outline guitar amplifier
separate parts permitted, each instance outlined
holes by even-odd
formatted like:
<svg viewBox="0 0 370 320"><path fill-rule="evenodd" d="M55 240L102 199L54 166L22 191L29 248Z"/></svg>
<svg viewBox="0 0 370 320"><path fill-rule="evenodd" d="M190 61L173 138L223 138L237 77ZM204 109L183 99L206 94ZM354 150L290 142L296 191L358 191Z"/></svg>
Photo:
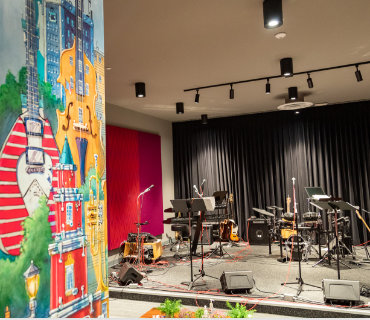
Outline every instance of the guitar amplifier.
<svg viewBox="0 0 370 320"><path fill-rule="evenodd" d="M198 242L198 244L208 245L212 245L214 241L213 232L213 225L211 224L203 224L202 227L203 229L201 233L202 235L199 236L200 238ZM196 229L196 227L194 224L192 227L192 233L191 238L192 236L192 241L194 241L194 237Z"/></svg>
<svg viewBox="0 0 370 320"><path fill-rule="evenodd" d="M248 235L249 243L252 245L265 245L269 243L269 228L268 221L264 219L253 218L251 218L247 220L249 224Z"/></svg>
<svg viewBox="0 0 370 320"><path fill-rule="evenodd" d="M159 259L162 255L163 251L162 243L160 239L156 239L156 241L154 242L147 242L149 243L144 242L142 245L143 255L144 259L148 261L155 261ZM125 260L136 259L138 254L137 246L137 242L131 242L125 241L121 246L123 253L123 257Z"/></svg>

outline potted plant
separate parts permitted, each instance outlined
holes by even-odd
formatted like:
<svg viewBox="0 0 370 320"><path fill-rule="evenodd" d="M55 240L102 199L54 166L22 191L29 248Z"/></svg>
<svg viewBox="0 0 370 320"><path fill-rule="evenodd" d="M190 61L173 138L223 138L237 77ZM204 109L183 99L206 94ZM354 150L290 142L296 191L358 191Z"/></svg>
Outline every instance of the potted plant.
<svg viewBox="0 0 370 320"><path fill-rule="evenodd" d="M250 318L256 310L247 310L246 306L238 303L237 302L234 308L227 300L226 304L229 309L228 314L231 318Z"/></svg>
<svg viewBox="0 0 370 320"><path fill-rule="evenodd" d="M158 308L161 312L165 314L165 316L169 318L173 318L177 312L178 314L180 310L182 305L181 302L181 300L174 300L166 299L163 304L162 302L159 308Z"/></svg>

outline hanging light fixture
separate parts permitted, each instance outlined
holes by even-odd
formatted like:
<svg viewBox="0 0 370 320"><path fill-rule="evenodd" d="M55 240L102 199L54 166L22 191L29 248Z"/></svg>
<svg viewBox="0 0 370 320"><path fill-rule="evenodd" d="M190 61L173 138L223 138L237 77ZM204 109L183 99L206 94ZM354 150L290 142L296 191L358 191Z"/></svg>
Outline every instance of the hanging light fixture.
<svg viewBox="0 0 370 320"><path fill-rule="evenodd" d="M229 98L232 99L234 99L234 91L233 86L231 83L230 85Z"/></svg>
<svg viewBox="0 0 370 320"><path fill-rule="evenodd" d="M292 58L288 57L289 58L284 58L280 60L281 75L285 77L289 77L293 76L293 63Z"/></svg>
<svg viewBox="0 0 370 320"><path fill-rule="evenodd" d="M145 83L143 82L138 82L136 83L135 84L136 97L138 98L144 98L146 95L145 87Z"/></svg>
<svg viewBox="0 0 370 320"><path fill-rule="evenodd" d="M313 88L314 87L312 78L310 77L310 73L307 73L308 78L307 79L307 83L309 88Z"/></svg>
<svg viewBox="0 0 370 320"><path fill-rule="evenodd" d="M280 27L283 23L282 1L283 0L264 0L263 3L264 28L270 29Z"/></svg>
<svg viewBox="0 0 370 320"><path fill-rule="evenodd" d="M289 100L297 100L298 96L298 91L297 87L290 87L289 86L288 91Z"/></svg>
<svg viewBox="0 0 370 320"><path fill-rule="evenodd" d="M356 69L355 74L357 81L359 82L363 80L361 72L358 68L358 65L356 65Z"/></svg>
<svg viewBox="0 0 370 320"><path fill-rule="evenodd" d="M199 91L197 88L195 98L195 103L199 103L199 97L200 99Z"/></svg>
<svg viewBox="0 0 370 320"><path fill-rule="evenodd" d="M207 114L202 114L201 117L201 122L204 126L205 125L208 123L208 118Z"/></svg>
<svg viewBox="0 0 370 320"><path fill-rule="evenodd" d="M265 92L266 94L270 94L271 92L271 86L269 82L269 78L267 78L267 82L265 86Z"/></svg>
<svg viewBox="0 0 370 320"><path fill-rule="evenodd" d="M184 103L182 102L177 102L176 105L176 114L184 114Z"/></svg>

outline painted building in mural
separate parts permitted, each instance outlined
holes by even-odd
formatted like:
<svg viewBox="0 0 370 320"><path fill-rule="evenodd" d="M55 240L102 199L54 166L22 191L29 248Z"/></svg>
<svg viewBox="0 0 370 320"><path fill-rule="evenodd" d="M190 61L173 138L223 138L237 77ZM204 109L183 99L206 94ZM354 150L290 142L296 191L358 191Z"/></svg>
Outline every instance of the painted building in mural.
<svg viewBox="0 0 370 320"><path fill-rule="evenodd" d="M0 21L0 32L5 36L2 44L8 48L9 56L0 55L0 317L108 317L106 192L105 171L104 57L103 0L12 0L11 4L0 2L0 15L5 18ZM12 59L12 55L23 53L22 59Z"/></svg>

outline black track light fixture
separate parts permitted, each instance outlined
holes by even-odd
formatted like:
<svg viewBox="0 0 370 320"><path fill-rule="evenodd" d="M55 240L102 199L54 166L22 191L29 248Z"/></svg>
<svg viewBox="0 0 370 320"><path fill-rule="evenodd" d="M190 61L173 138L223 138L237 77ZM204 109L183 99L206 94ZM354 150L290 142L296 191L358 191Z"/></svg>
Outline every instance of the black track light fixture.
<svg viewBox="0 0 370 320"><path fill-rule="evenodd" d="M271 86L269 82L269 78L267 78L267 82L265 86L265 92L266 94L270 94L271 92Z"/></svg>
<svg viewBox="0 0 370 320"><path fill-rule="evenodd" d="M293 76L293 63L292 58L288 57L280 60L281 75L285 77L289 77Z"/></svg>
<svg viewBox="0 0 370 320"><path fill-rule="evenodd" d="M199 103L199 97L200 99L199 91L197 88L195 98L195 103Z"/></svg>
<svg viewBox="0 0 370 320"><path fill-rule="evenodd" d="M137 82L136 84L135 82L135 86L136 96L138 98L144 98L146 96L145 83L143 82Z"/></svg>
<svg viewBox="0 0 370 320"><path fill-rule="evenodd" d="M231 83L230 85L229 98L232 99L234 99L234 91L233 86Z"/></svg>
<svg viewBox="0 0 370 320"><path fill-rule="evenodd" d="M264 28L270 29L280 27L283 23L282 1L283 0L264 0L263 3Z"/></svg>
<svg viewBox="0 0 370 320"><path fill-rule="evenodd" d="M307 82L308 86L310 89L314 87L312 78L310 77L310 73L307 73L308 79L307 77Z"/></svg>
<svg viewBox="0 0 370 320"><path fill-rule="evenodd" d="M358 68L358 65L356 65L356 69L355 74L357 81L359 82L363 80L361 72Z"/></svg>
<svg viewBox="0 0 370 320"><path fill-rule="evenodd" d="M176 114L184 114L184 103L182 102L177 102L176 105Z"/></svg>
<svg viewBox="0 0 370 320"><path fill-rule="evenodd" d="M205 125L208 123L208 118L207 114L202 114L201 117L201 122L204 126Z"/></svg>
<svg viewBox="0 0 370 320"><path fill-rule="evenodd" d="M298 88L296 87L290 87L288 88L288 92L289 100L295 101L296 99L297 101L298 95Z"/></svg>

